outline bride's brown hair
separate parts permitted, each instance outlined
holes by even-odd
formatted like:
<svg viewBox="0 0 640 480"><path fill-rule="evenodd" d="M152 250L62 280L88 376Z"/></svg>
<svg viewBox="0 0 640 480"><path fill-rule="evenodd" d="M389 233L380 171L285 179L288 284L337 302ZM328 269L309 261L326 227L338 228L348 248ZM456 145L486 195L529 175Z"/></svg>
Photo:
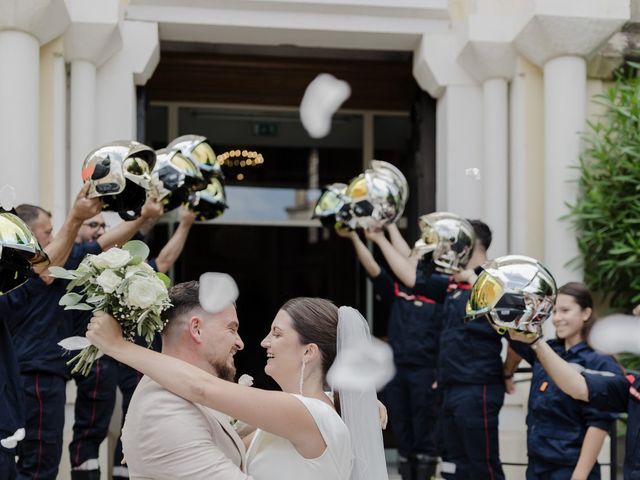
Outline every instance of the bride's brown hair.
<svg viewBox="0 0 640 480"><path fill-rule="evenodd" d="M324 377L334 361L336 356L337 344L338 307L327 299L308 297L297 297L286 302L281 308L291 317L293 329L298 333L302 344L315 343L321 354L323 375Z"/></svg>

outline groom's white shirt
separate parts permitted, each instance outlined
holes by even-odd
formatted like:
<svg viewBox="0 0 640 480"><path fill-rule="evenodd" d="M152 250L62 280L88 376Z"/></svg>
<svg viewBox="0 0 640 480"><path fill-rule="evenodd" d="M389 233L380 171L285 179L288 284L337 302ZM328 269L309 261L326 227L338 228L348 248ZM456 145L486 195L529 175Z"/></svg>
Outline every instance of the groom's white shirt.
<svg viewBox="0 0 640 480"><path fill-rule="evenodd" d="M212 409L195 404L171 393L145 375L136 388L127 413L122 433L123 452L126 459L131 479L172 480L176 479L203 480L247 480L245 450L243 443L229 422L229 417Z"/></svg>

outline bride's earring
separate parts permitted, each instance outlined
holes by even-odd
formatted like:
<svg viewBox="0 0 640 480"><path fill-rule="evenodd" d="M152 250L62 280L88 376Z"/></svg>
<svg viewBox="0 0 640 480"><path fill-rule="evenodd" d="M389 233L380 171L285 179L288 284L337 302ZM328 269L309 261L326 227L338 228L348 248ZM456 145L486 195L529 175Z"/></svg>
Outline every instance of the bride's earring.
<svg viewBox="0 0 640 480"><path fill-rule="evenodd" d="M300 395L303 395L304 372L305 370L305 363L303 360L300 372L299 383L299 391Z"/></svg>

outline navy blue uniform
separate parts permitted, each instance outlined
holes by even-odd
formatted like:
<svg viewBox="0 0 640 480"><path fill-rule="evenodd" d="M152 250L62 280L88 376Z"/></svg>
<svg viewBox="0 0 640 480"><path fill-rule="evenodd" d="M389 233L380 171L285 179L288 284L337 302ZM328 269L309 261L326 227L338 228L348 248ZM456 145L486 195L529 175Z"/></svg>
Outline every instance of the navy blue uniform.
<svg viewBox="0 0 640 480"><path fill-rule="evenodd" d="M0 295L0 440L13 435L19 429L25 427L25 405L24 396L17 358L6 320L22 305L30 300L32 289L25 286L13 291L11 296L7 295ZM0 446L0 478L10 480L14 479L17 473L15 462L15 448L8 449Z"/></svg>
<svg viewBox="0 0 640 480"><path fill-rule="evenodd" d="M624 475L625 480L640 480L640 377L614 375L608 371L597 371L590 369L582 372L588 386L589 394L589 404L596 408L612 412L628 412L628 417L625 452Z"/></svg>
<svg viewBox="0 0 640 480"><path fill-rule="evenodd" d="M397 371L394 378L385 388L385 399L389 412L389 417L400 455L405 458L415 458L418 454L434 458L437 454L435 444L436 392L432 386L436 379L436 370L438 343L440 328L439 317L436 313L436 304L434 300L420 295L416 296L411 290L398 284L386 270L382 269L380 274L373 279L375 291L384 302L391 304L389 317L388 332L389 343L392 348Z"/></svg>
<svg viewBox="0 0 640 480"><path fill-rule="evenodd" d="M529 463L527 471L527 480L547 478L570 478L579 458L586 432L589 427L596 427L608 432L616 417L581 401L575 400L561 391L554 383L538 361L536 355L529 346L518 342L511 342L512 347L534 368L529 397L527 421L528 428L527 439ZM547 343L565 361L590 369L607 371L622 375L622 370L613 358L596 352L588 346L586 342L581 342L566 350L563 341L551 340ZM600 480L600 466L596 462L588 479L593 480Z"/></svg>
<svg viewBox="0 0 640 480"><path fill-rule="evenodd" d="M38 278L29 280L23 288L31 288L32 296L31 300L12 312L9 318L9 327L18 358L26 400L26 437L18 447L18 479L26 478L55 479L58 469L62 448L62 436L64 421L65 383L68 378L68 369L66 365L69 356L64 357L57 343L72 332L72 313L57 304L66 291L67 280L56 279L51 285L47 285ZM87 253L94 253L100 249L95 243L75 244L64 267L68 269L75 269ZM21 293L19 289L9 293L9 296Z"/></svg>
<svg viewBox="0 0 640 480"><path fill-rule="evenodd" d="M442 325L438 361L438 379L442 394L441 428L444 442L443 455L443 477L449 479L505 479L499 457L498 426L498 415L504 401L504 384L503 369L500 353L502 348L501 337L483 317L465 322L465 308L472 287L468 284L458 284L447 278L437 275L425 276L418 267L414 290L431 298L442 304Z"/></svg>

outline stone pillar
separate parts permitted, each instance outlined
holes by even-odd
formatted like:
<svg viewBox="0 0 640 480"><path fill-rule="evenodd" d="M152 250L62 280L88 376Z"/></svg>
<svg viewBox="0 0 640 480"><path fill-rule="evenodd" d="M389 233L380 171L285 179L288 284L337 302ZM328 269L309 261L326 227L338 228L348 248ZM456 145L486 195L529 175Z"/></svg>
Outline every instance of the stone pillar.
<svg viewBox="0 0 640 480"><path fill-rule="evenodd" d="M149 22L124 21L122 25L122 34L123 44L121 49L98 70L97 81L98 110L96 140L100 144L115 140L128 139L145 140L136 138L136 117L137 109L136 86L145 84L152 74L159 62L160 50L157 24Z"/></svg>
<svg viewBox="0 0 640 480"><path fill-rule="evenodd" d="M580 133L585 130L586 112L586 58L623 26L630 16L629 0L595 0L588 2L573 0L558 2L547 0L532 0L530 9L516 38L516 47L529 60L543 68L544 74L545 169L544 178L544 239L544 262L554 275L559 285L571 280L581 280L581 273L569 269L565 264L579 255L576 239L569 222L560 218L569 212L565 203L574 203L577 197L576 172L573 167L577 165L581 147Z"/></svg>
<svg viewBox="0 0 640 480"><path fill-rule="evenodd" d="M97 68L101 65L121 47L120 23L122 16L121 5L118 0L105 0L98 2L87 2L83 0L66 0L72 22L65 34L64 39L66 57L71 66L70 91L70 135L69 194L72 201L81 186L81 166L87 154L97 146L95 135L96 131L96 117L100 115L96 109L96 82Z"/></svg>
<svg viewBox="0 0 640 480"><path fill-rule="evenodd" d="M67 77L62 38L58 39L48 43L40 49L40 111L39 115L40 127L40 187L41 205L52 213L52 221L56 231L62 224L69 209L67 153Z"/></svg>
<svg viewBox="0 0 640 480"><path fill-rule="evenodd" d="M16 191L16 203L40 204L39 181L40 176L39 113L39 105L40 45L49 42L64 31L69 21L68 13L62 0L27 2L23 0L0 0L0 63L3 67L0 77L0 143L4 151L0 157L1 183L13 186Z"/></svg>
<svg viewBox="0 0 640 480"><path fill-rule="evenodd" d="M513 18L504 16L469 15L460 29L461 48L457 60L473 78L483 86L483 114L482 123L484 147L483 152L484 170L482 174L484 183L483 188L483 212L482 219L492 228L493 236L490 257L497 257L510 253L508 224L509 214L509 82L515 69L516 51L512 43L515 33Z"/></svg>
<svg viewBox="0 0 640 480"><path fill-rule="evenodd" d="M516 63L516 70L511 84L510 95L510 154L509 213L510 247L511 253L525 255L542 260L544 256L544 192L544 109L543 104L544 92L542 71L521 56Z"/></svg>
<svg viewBox="0 0 640 480"><path fill-rule="evenodd" d="M453 34L442 34L438 35L425 35L414 55L413 73L419 85L432 96L438 99L436 117L436 208L440 211L451 211L467 218L481 218L483 214L484 165L482 155L482 90L456 61L456 40Z"/></svg>

